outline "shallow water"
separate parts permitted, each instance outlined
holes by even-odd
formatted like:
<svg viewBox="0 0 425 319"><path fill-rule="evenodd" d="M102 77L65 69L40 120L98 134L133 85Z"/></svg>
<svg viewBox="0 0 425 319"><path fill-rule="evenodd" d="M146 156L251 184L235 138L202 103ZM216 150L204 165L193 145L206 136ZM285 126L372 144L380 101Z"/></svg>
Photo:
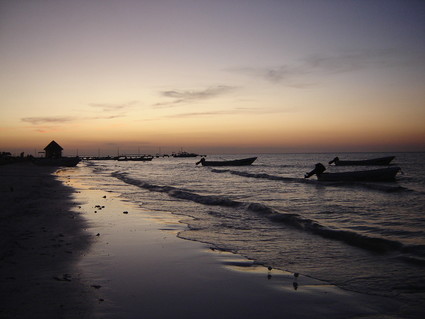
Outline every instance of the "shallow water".
<svg viewBox="0 0 425 319"><path fill-rule="evenodd" d="M229 159L258 156L257 161L250 167L201 167L195 165L197 158L156 158L151 162L89 161L81 163L79 173L95 187L120 194L126 199L148 210L161 212L165 211L180 215L182 220L189 225L189 230L180 233L181 237L208 243L222 249L238 253L264 265L299 273L331 283L345 289L363 293L390 296L409 302L413 305L423 303L425 293L425 153L396 153L393 164L402 168L403 174L398 175L395 183L330 183L318 182L315 177L304 179L304 174L312 169L317 162L326 163L333 158L335 154L291 154L263 155L249 154L237 156L208 156L208 159ZM341 159L361 159L385 156L390 154L369 153L339 154ZM328 167L328 171L340 171L366 168L346 167Z"/></svg>

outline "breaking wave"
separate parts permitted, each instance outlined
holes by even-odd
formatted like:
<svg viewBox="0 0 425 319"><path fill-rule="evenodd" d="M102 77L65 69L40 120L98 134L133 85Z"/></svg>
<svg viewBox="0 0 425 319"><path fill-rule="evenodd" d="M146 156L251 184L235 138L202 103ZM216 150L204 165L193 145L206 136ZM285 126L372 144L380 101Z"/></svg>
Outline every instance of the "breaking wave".
<svg viewBox="0 0 425 319"><path fill-rule="evenodd" d="M278 211L266 205L260 203L244 202L231 199L224 196L208 195L203 195L197 194L192 191L171 186L164 186L156 185L128 177L125 173L114 172L112 176L121 180L126 183L154 192L166 193L171 197L190 201L204 205L213 205L241 209L260 215L276 223L281 223L287 226L332 240L338 240L347 244L371 251L382 253L393 252L403 253L407 252L411 255L415 255L415 252L423 252L424 248L412 246L406 246L397 241L381 238L368 236L351 231L332 228L321 224L311 219L306 218L298 214ZM417 262L418 258L410 257L405 261Z"/></svg>

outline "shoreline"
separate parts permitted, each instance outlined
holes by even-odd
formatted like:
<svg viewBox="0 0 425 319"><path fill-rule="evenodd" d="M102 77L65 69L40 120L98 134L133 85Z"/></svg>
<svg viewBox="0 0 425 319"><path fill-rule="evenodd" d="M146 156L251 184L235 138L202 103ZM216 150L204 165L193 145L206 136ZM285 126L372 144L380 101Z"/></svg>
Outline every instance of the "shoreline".
<svg viewBox="0 0 425 319"><path fill-rule="evenodd" d="M375 318L397 314L399 305L386 297L364 295L347 291L321 281L301 275L295 278L293 273L267 268L239 255L215 249L210 245L177 237L179 233L187 229L187 225L181 222L182 216L160 211L161 202L157 211L148 211L116 193L99 189L88 180L80 179L64 170L63 178L68 175L69 184L78 190L77 199L82 204L80 209L88 221L90 234L98 234L90 250L82 259L79 265L88 276L87 280L101 287L97 291L102 302L95 303L94 315L104 318L140 318L141 314L148 318L172 318L182 316L186 318L275 318L284 316L294 318ZM88 176L89 170L80 175ZM84 166L79 169L90 169Z"/></svg>
<svg viewBox="0 0 425 319"><path fill-rule="evenodd" d="M279 317L304 318L399 318L400 305L392 303L391 299L348 292L323 282L300 275L295 279L294 274L274 269L270 270L238 255L213 249L209 245L176 237L188 227L180 222L181 217L165 212L146 211L116 194L97 189L86 180L80 178L70 169L62 169L54 176L55 168L20 167L0 169L1 195L8 200L9 214L2 215L3 220L10 218L12 213L19 213L17 218L9 221L9 235L18 229L18 233L5 238L2 232L2 245L17 242L10 249L2 252L3 260L0 267L3 299L7 301L7 306L0 307L0 318L26 318L30 317L57 318L172 318L182 316L186 318L275 318ZM26 187L15 186L12 193L8 185L15 180L17 186L23 183ZM19 177L32 175L25 183ZM30 190L30 199L21 192ZM38 213L27 219L29 211Z"/></svg>

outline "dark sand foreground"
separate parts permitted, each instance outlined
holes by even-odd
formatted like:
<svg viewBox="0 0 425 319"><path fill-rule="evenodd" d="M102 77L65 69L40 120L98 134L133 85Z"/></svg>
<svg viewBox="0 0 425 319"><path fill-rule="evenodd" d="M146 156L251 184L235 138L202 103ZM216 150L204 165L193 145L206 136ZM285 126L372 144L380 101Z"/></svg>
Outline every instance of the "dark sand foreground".
<svg viewBox="0 0 425 319"><path fill-rule="evenodd" d="M403 307L389 299L346 292L336 287L301 275L296 278L294 274L264 267L237 255L209 249L206 245L177 238L177 233L183 231L186 226L178 222L178 218L165 212L150 212L125 201L116 194L93 189L88 181L78 180L72 170L87 169L83 167L64 170L55 179L52 169L35 167L28 164L0 166L1 225L0 268L1 295L0 318L402 318Z"/></svg>
<svg viewBox="0 0 425 319"><path fill-rule="evenodd" d="M73 267L83 251L89 246L90 238L83 230L85 223L83 219L69 210L74 205L71 196L73 190L56 179L52 174L56 169L35 166L30 163L20 163L0 166L0 293L0 318L77 318L92 311L89 299L90 289L81 284L78 276L71 276Z"/></svg>

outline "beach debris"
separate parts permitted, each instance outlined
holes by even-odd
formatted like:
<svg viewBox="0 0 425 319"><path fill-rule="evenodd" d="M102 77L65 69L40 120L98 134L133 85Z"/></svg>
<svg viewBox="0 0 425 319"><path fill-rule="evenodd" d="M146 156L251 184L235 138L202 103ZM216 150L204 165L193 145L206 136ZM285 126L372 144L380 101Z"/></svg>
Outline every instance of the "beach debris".
<svg viewBox="0 0 425 319"><path fill-rule="evenodd" d="M99 289L103 286L99 285L92 285L90 286L96 289Z"/></svg>
<svg viewBox="0 0 425 319"><path fill-rule="evenodd" d="M103 302L105 300L102 298L97 299L100 301L98 302Z"/></svg>
<svg viewBox="0 0 425 319"><path fill-rule="evenodd" d="M106 198L106 195L104 195L103 198Z"/></svg>
<svg viewBox="0 0 425 319"><path fill-rule="evenodd" d="M300 274L296 272L295 274L294 272L294 279L293 286L294 290L297 290L298 288L298 282L297 282L299 275Z"/></svg>
<svg viewBox="0 0 425 319"><path fill-rule="evenodd" d="M267 278L270 280L272 277L271 272L273 268L271 266L268 266L267 270L268 268L268 273Z"/></svg>
<svg viewBox="0 0 425 319"><path fill-rule="evenodd" d="M128 211L124 211L123 214L128 214Z"/></svg>
<svg viewBox="0 0 425 319"><path fill-rule="evenodd" d="M96 236L100 236L100 233L97 233Z"/></svg>
<svg viewBox="0 0 425 319"><path fill-rule="evenodd" d="M52 278L58 281L63 281L70 282L71 280L71 275L69 274L63 274L62 277L55 276Z"/></svg>

